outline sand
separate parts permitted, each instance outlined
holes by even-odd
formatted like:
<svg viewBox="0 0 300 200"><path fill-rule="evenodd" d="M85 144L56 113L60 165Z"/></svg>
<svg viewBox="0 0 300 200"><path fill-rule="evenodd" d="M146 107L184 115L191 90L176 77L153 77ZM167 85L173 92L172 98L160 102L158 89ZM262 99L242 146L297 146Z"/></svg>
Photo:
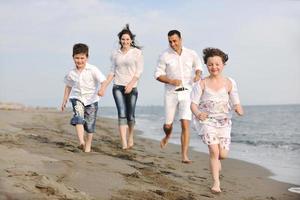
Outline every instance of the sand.
<svg viewBox="0 0 300 200"><path fill-rule="evenodd" d="M31 109L27 110L22 108L18 110L0 110L0 199L79 199L122 200L202 200L211 199L234 200L300 200L300 194L288 192L288 188L294 186L267 178L271 175L269 171L259 166L238 160L228 159L224 161L221 176L221 188L223 192L217 195L210 192L211 179L208 164L208 155L203 153L191 152L192 164L182 164L180 158L180 146L169 144L166 149L160 150L158 141L135 137L135 145L133 149L125 151L121 149L117 129L116 120L100 118L97 122L97 130L93 142L92 153L83 153L78 147L78 142L73 127L69 125L71 113L64 113L49 109Z"/></svg>

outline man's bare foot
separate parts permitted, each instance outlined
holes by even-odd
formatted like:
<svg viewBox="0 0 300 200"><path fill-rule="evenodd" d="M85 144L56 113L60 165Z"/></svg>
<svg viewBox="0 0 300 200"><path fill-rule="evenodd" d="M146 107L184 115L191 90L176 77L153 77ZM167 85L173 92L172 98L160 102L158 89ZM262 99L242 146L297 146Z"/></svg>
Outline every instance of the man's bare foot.
<svg viewBox="0 0 300 200"><path fill-rule="evenodd" d="M192 162L192 160L188 160L190 159L186 160L182 160L182 163L187 164L191 164Z"/></svg>

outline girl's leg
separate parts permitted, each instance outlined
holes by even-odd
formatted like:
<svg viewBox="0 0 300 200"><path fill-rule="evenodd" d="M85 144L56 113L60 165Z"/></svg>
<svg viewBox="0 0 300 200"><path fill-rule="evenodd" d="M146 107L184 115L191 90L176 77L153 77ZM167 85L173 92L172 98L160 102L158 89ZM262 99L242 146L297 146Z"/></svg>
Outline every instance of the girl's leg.
<svg viewBox="0 0 300 200"><path fill-rule="evenodd" d="M130 94L127 94L125 100L126 98L126 109L127 113L126 113L128 128L128 141L127 139L128 148L129 148L133 147L134 143L133 137L134 135L135 117L135 112L136 104L138 96L138 93L137 88L133 88Z"/></svg>
<svg viewBox="0 0 300 200"><path fill-rule="evenodd" d="M118 113L119 132L120 137L122 146L122 149L126 149L127 147L127 142L126 135L127 129L126 110L126 104L124 90L124 86L114 85L113 88L113 95L116 105Z"/></svg>
<svg viewBox="0 0 300 200"><path fill-rule="evenodd" d="M210 166L212 174L213 182L213 186L211 188L212 192L221 192L220 185L219 174L220 166L220 162L219 158L220 154L219 149L219 145L217 144L213 144L215 145L209 145L210 162Z"/></svg>

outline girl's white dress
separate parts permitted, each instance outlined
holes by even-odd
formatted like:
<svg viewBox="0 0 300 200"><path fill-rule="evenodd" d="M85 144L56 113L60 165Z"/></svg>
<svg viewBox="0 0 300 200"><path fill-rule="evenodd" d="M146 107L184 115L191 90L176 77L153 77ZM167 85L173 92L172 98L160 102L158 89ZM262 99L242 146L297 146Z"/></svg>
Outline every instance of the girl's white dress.
<svg viewBox="0 0 300 200"><path fill-rule="evenodd" d="M198 111L208 113L208 118L202 121L198 120L194 115L193 117L193 122L194 126L198 133L202 138L203 142L208 145L215 144L220 144L222 148L229 149L230 142L231 135L230 137L231 127L232 109L233 105L239 104L240 102L236 84L232 78L228 78L232 84L232 88L230 92L227 91L225 85L217 91L211 89L205 85L203 90L198 81L194 86L191 95L191 101L198 105Z"/></svg>

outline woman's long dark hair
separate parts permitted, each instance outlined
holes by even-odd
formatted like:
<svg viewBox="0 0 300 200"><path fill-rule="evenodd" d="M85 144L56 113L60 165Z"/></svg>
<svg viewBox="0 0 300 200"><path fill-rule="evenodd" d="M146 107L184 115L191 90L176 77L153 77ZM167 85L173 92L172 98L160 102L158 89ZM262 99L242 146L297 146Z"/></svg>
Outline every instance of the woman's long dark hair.
<svg viewBox="0 0 300 200"><path fill-rule="evenodd" d="M124 28L118 33L119 43L121 46L122 49L121 38L124 34L128 34L130 37L132 41L131 44L131 46L136 48L141 49L141 47L137 45L136 46L135 37L136 35L131 32L129 26L129 24L126 24Z"/></svg>

